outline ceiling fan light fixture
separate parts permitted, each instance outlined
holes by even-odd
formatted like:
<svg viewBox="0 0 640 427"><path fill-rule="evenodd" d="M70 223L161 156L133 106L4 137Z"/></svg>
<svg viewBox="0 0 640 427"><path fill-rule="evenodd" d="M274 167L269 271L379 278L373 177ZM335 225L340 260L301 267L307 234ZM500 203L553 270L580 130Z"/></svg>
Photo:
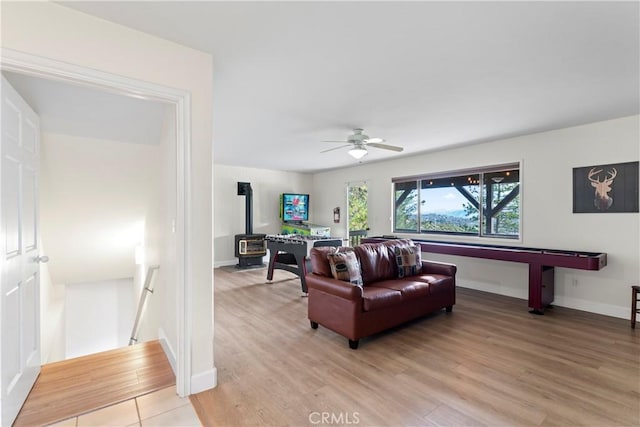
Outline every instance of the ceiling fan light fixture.
<svg viewBox="0 0 640 427"><path fill-rule="evenodd" d="M352 156L352 157L356 159L360 159L366 155L368 154L366 148L362 147L358 147L356 146L348 151L348 154Z"/></svg>

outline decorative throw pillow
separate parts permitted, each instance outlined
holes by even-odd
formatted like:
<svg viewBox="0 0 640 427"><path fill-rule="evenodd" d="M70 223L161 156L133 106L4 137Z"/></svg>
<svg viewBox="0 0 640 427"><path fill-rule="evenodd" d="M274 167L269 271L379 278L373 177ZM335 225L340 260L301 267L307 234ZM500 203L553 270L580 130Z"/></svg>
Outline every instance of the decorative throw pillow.
<svg viewBox="0 0 640 427"><path fill-rule="evenodd" d="M414 246L398 246L394 248L396 261L398 269L398 278L401 278L418 274L421 269L421 251L420 247Z"/></svg>
<svg viewBox="0 0 640 427"><path fill-rule="evenodd" d="M331 269L333 278L340 280L349 282L355 286L359 286L362 287L363 283L360 269L360 265L356 256L352 250L348 252L340 252L327 255Z"/></svg>

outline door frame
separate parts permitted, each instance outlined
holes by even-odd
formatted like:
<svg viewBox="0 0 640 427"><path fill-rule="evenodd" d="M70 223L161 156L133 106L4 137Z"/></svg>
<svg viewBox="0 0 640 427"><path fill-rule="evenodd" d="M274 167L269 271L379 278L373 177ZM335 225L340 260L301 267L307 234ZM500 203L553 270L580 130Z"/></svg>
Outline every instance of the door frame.
<svg viewBox="0 0 640 427"><path fill-rule="evenodd" d="M76 65L50 59L6 48L0 48L0 70L60 81L101 90L125 96L140 98L168 103L175 107L176 132L176 219L175 223L176 245L176 270L177 290L176 297L177 311L176 388L180 397L189 396L191 388L191 351L192 323L191 318L192 294L191 267L188 261L190 256L192 235L191 210L192 197L191 192L191 97L190 92Z"/></svg>

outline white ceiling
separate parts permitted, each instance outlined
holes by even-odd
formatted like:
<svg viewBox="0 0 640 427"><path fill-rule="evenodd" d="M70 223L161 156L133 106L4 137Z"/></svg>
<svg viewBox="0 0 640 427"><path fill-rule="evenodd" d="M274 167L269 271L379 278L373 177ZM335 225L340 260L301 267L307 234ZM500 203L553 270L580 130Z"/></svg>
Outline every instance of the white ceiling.
<svg viewBox="0 0 640 427"><path fill-rule="evenodd" d="M72 85L67 83L3 71L3 75L40 117L41 127L44 131L81 137L139 144L159 144L164 116L169 112L169 106L164 104L131 97L127 97L101 91L91 88Z"/></svg>
<svg viewBox="0 0 640 427"><path fill-rule="evenodd" d="M404 146L405 152L397 153L371 148L365 162L559 128L640 113L640 2L268 2L116 2L72 2L63 5L212 54L214 65L214 162L223 164L294 171L314 171L353 165L355 161L343 150L319 153L336 145L319 141L345 139L354 127L363 127L369 136L385 138L388 144Z"/></svg>

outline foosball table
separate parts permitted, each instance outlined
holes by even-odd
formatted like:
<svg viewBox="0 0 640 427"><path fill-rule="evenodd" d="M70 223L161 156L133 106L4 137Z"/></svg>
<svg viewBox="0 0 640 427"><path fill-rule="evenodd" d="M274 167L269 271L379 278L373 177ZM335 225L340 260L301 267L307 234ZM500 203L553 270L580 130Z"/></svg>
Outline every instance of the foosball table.
<svg viewBox="0 0 640 427"><path fill-rule="evenodd" d="M311 248L319 246L342 246L342 239L316 236L288 235L266 235L267 248L269 251L269 263L267 275L267 282L272 282L274 269L280 269L285 270L297 275L300 278L302 291L306 297L307 291L305 276L308 270L307 264Z"/></svg>

